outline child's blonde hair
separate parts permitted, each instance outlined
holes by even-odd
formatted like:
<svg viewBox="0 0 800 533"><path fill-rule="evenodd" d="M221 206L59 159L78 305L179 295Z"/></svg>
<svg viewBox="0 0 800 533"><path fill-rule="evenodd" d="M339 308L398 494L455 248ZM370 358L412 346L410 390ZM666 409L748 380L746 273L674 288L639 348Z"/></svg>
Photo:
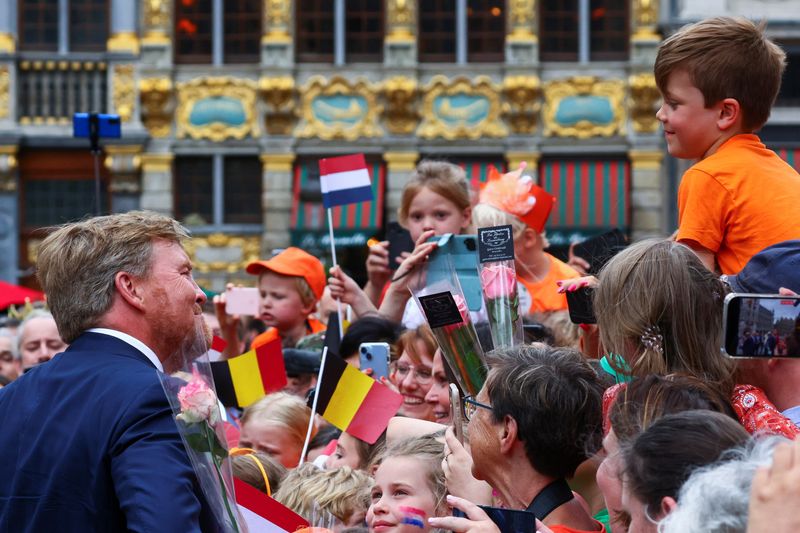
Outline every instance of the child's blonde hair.
<svg viewBox="0 0 800 533"><path fill-rule="evenodd" d="M238 454L234 455L232 449L231 460L231 464L233 476L247 483L265 493L269 495L279 490L282 481L287 473L287 468L278 461L270 456L260 452L253 451L249 453ZM268 491L267 482L269 483L269 489Z"/></svg>
<svg viewBox="0 0 800 533"><path fill-rule="evenodd" d="M365 472L345 466L330 470L321 470L311 463L306 463L292 471L285 477L280 488L274 495L275 499L306 519L310 519L315 510L328 511L339 520L346 523L357 512L366 512L370 504L370 497L373 481Z"/></svg>
<svg viewBox="0 0 800 533"><path fill-rule="evenodd" d="M464 170L458 166L444 161L426 160L419 163L403 189L400 206L398 210L398 219L401 225L407 225L410 206L413 200L422 189L426 188L437 194L446 198L455 204L458 209L463 211L471 206L470 191Z"/></svg>
<svg viewBox="0 0 800 533"><path fill-rule="evenodd" d="M301 276L295 276L283 274L270 270L266 269L259 274L259 284L261 280L261 277L267 273L284 278L289 278L294 280L295 288L299 295L302 303L305 306L315 305L318 300L316 296L307 281Z"/></svg>
<svg viewBox="0 0 800 533"><path fill-rule="evenodd" d="M691 374L714 384L725 393L730 393L733 386L733 364L719 353L722 342L722 312L725 289L718 277L706 268L694 252L686 246L670 240L648 239L631 245L612 258L601 270L593 302L602 344L606 351L624 356L632 370L617 369L635 376L681 372Z"/></svg>
<svg viewBox="0 0 800 533"><path fill-rule="evenodd" d="M392 444L387 447L374 463L374 470L378 469L384 460L407 457L419 460L424 464L422 471L426 473L428 487L434 495L435 507L438 515L444 512L446 508L445 498L447 494L446 480L442 467L442 462L444 458L444 447L440 436L433 434L403 440Z"/></svg>
<svg viewBox="0 0 800 533"><path fill-rule="evenodd" d="M705 107L708 108L726 98L734 98L739 102L743 128L748 131L756 131L767 121L772 106L779 91L786 62L784 51L764 35L764 24L758 25L744 18L717 17L684 26L660 44L654 67L655 80L662 94L666 94L670 74L683 69L688 74L693 84L703 95Z"/></svg>
<svg viewBox="0 0 800 533"><path fill-rule="evenodd" d="M245 409L240 421L242 427L252 420L257 420L261 422L268 421L282 426L293 441L301 448L304 443L311 413L310 408L299 397L283 392L278 392L265 396ZM316 431L316 427L312 431L312 438Z"/></svg>

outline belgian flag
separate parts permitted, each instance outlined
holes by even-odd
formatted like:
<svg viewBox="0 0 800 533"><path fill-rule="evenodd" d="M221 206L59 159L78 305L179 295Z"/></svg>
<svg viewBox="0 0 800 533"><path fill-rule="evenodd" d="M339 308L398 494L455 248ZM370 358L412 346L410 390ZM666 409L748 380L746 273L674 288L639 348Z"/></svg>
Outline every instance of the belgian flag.
<svg viewBox="0 0 800 533"><path fill-rule="evenodd" d="M231 359L212 362L210 364L219 400L227 407L247 407L267 394L282 390L287 384L287 380L280 338L272 341Z"/></svg>
<svg viewBox="0 0 800 533"><path fill-rule="evenodd" d="M372 445L387 427L389 421L397 412L403 400L401 395L363 373L354 366L349 364L341 358L329 352L325 360L321 383L317 384L318 390L317 413L337 428Z"/></svg>

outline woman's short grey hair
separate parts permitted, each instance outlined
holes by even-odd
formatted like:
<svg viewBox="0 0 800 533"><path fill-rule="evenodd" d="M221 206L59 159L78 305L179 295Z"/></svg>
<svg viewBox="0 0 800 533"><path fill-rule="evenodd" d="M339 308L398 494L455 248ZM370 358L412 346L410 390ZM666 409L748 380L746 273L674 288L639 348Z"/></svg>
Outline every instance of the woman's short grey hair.
<svg viewBox="0 0 800 533"><path fill-rule="evenodd" d="M772 436L751 440L747 446L736 448L725 453L720 461L712 465L696 470L683 485L678 496L678 506L658 524L658 533L745 533L747 528L748 510L752 481L757 468L770 465L775 447L782 442L788 442L785 438Z"/></svg>
<svg viewBox="0 0 800 533"><path fill-rule="evenodd" d="M3 337L11 339L10 351L14 359L17 360L20 358L19 355L18 343L17 336L13 333L11 329L3 327L0 330L0 337Z"/></svg>

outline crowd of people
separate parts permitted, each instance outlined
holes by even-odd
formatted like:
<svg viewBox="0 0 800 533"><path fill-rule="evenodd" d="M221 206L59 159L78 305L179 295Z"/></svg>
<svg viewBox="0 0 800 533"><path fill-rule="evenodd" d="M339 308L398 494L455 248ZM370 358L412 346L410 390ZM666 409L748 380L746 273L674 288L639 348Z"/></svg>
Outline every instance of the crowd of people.
<svg viewBox="0 0 800 533"><path fill-rule="evenodd" d="M187 348L207 344L212 328L228 343L220 356L228 359L276 340L282 343L288 386L241 409L226 409L224 423L233 475L292 509L317 527L352 533L499 532L799 532L800 446L800 365L789 357L735 359L722 354L724 301L729 292L794 295L800 290L800 176L753 134L766 121L780 84L786 56L753 22L719 17L687 26L668 38L659 50L654 73L664 101L658 113L672 156L699 161L684 175L679 192L679 229L672 237L641 240L618 252L592 277L585 257L561 261L549 253L544 222L550 209L535 200L525 168L514 169L480 191L471 191L462 168L442 161L421 161L404 188L397 218L414 240L414 249L392 258L388 240L371 245L366 265L369 280L362 288L339 266L326 271L318 258L294 246L246 267L259 291L259 312L254 318L227 314L225 293L210 301L193 280L190 260L183 248L189 232L169 217L144 211L97 217L57 227L41 242L37 268L49 311L34 310L15 328L0 329L0 452L0 531L221 531L224 527L210 513L159 377L186 369ZM461 412L451 409L450 385L455 375L409 288L438 244L431 236L474 233L476 228L506 224L512 227L520 311L528 327L524 344L493 347L484 310L471 312L485 356L486 380L476 395L461 393ZM339 301L350 320L335 355L358 367L363 342L389 345L389 374L376 377L403 397L399 410L375 444L339 430L310 409L308 400L317 384L324 334ZM596 324L573 324L569 319L566 293L591 286Z"/></svg>

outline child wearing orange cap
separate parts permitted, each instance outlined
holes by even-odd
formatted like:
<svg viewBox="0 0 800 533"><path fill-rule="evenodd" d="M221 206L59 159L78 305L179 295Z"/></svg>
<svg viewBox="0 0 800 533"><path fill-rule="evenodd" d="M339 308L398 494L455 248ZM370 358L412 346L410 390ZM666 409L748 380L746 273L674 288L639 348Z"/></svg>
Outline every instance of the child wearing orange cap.
<svg viewBox="0 0 800 533"><path fill-rule="evenodd" d="M316 257L296 247L289 247L270 259L250 263L246 268L246 272L258 276L259 302L259 318L264 322L268 329L253 340L251 348L257 348L277 338L281 340L283 347L293 347L301 337L327 329L324 324L309 315L315 310L317 301L322 297L326 282L326 277L323 265ZM225 355L229 358L242 352L236 334L238 322L224 313L224 299L215 299L218 317L222 313L220 320L223 335L228 343Z"/></svg>
<svg viewBox="0 0 800 533"><path fill-rule="evenodd" d="M521 175L526 166L523 162L516 171L501 175L493 169L481 191L478 204L473 210L473 222L477 228L510 224L512 228L514 240L515 262L520 298L520 311L526 314L545 311L558 311L567 309L566 295L558 292L557 281L579 277L580 273L543 250L548 246L544 231L545 224L555 201L554 197L535 184L529 176Z"/></svg>

